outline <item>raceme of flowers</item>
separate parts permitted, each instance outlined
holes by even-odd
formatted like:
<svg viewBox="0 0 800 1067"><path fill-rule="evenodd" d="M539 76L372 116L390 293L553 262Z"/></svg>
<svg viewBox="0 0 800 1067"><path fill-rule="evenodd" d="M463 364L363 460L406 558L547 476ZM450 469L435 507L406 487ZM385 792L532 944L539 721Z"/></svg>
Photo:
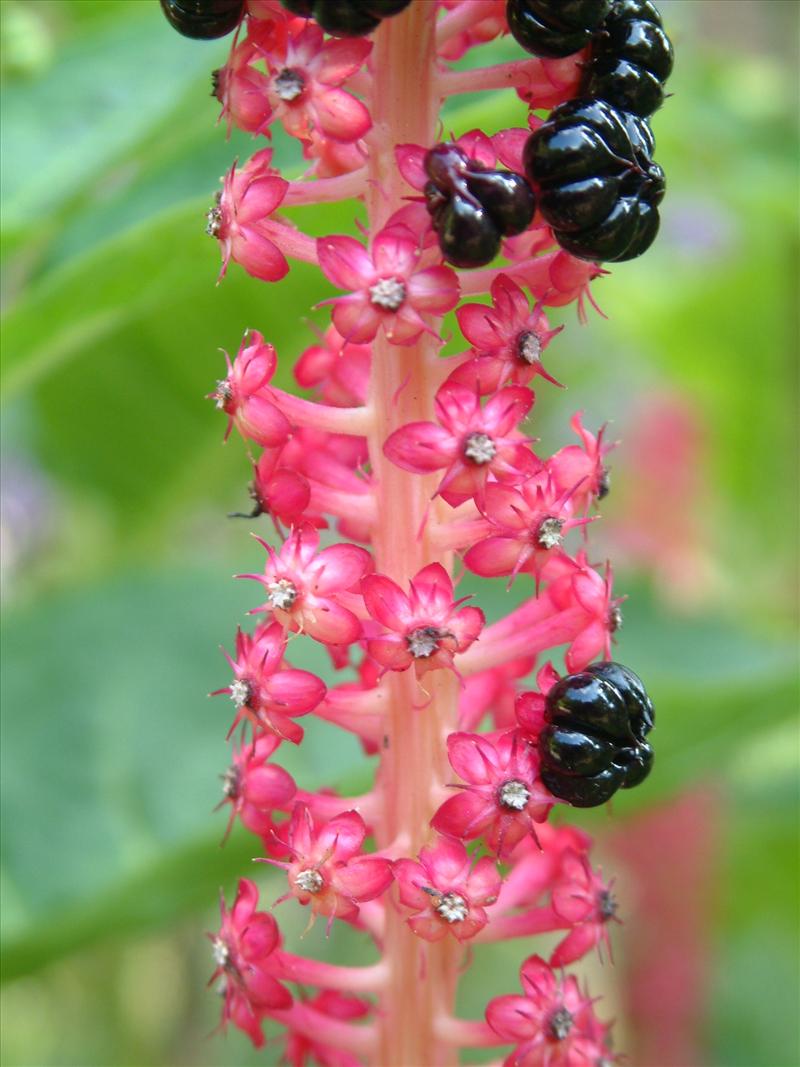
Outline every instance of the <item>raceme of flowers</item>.
<svg viewBox="0 0 800 1067"><path fill-rule="evenodd" d="M219 242L223 277L237 267L263 282L278 283L297 260L316 265L325 325L302 352L277 353L268 338L281 299L266 297L211 396L245 444L252 463L252 514L264 563L242 578L253 591L251 618L227 651L232 761L223 781L223 806L258 840L253 850L283 884L274 898L261 898L254 878L242 878L212 940L223 1022L243 1030L257 1047L283 1032L287 1062L334 1064L455 1063L460 1047L512 1046L508 1067L576 1067L617 1062L595 1001L566 968L594 951L609 959L617 910L611 886L591 861L589 836L550 816L556 808L595 802L613 762L612 789L642 780L652 709L635 675L586 671L607 659L622 618L610 563L592 561L590 533L609 488L609 441L575 412L565 446L549 456L537 448L537 410L569 375L548 310L573 303L584 320L601 262L565 251L540 211L521 215L526 145L550 110L575 98L594 31L570 52L461 71L452 62L508 31L505 0L415 0L336 11L368 30L325 33L322 0L249 0L228 5L205 37L237 28L227 63L213 75L222 124L252 133L257 147L251 159L232 164L208 217L208 233ZM302 742L320 719L355 736L374 769L373 786L361 796L340 796L334 782L310 791L280 766L282 750ZM520 937L520 985L489 1001L483 1020L457 1018L453 994L473 945ZM345 923L372 940L376 962L357 968L284 952L280 930L281 909L304 907L330 937ZM507 88L509 129L469 131L432 157L441 103L457 93ZM309 235L285 208L346 201L357 217L362 200L368 221L346 234ZM519 606L491 624L453 576L467 571L522 592ZM295 140L307 170L298 181L276 171L269 140L277 123ZM502 261L464 270L447 250L464 243L464 256L478 256L474 227L493 227ZM330 662L327 683L303 667L300 635L323 646ZM290 360L303 398L274 384L279 360ZM439 351L453 328L463 337L462 351L444 358ZM527 940L542 932L556 935L547 959ZM194 26L192 15L164 0L172 24ZM571 796L556 785L566 773L580 780Z"/></svg>

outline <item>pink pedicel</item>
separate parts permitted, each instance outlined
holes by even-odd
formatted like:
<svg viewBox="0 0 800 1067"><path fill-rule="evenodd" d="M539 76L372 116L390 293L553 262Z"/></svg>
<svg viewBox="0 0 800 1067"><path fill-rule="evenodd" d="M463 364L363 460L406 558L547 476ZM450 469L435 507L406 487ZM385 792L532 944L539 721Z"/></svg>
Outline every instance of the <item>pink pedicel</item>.
<svg viewBox="0 0 800 1067"><path fill-rule="evenodd" d="M505 0L413 0L366 37L328 36L312 19L289 13L278 0L246 0L227 63L214 74L223 127L244 131L257 141L252 159L233 161L207 219L222 256L222 276L240 268L256 279L276 284L298 260L317 269L307 298L320 317L292 352L275 352L268 323L281 313L281 289L253 298L258 329L249 329L211 396L244 443L252 474L252 527L265 554L244 577L253 592L250 624L236 633L221 725L235 735L220 807L253 836L253 857L276 868L261 901L255 882L243 878L212 939L223 1024L241 1029L256 1046L280 1039L285 1063L337 1067L455 1067L463 1048L496 1048L494 1067L598 1067L618 1062L595 1000L566 968L591 954L610 961L617 909L610 882L591 864L589 836L563 823L570 805L545 784L553 693L610 652L622 618L611 565L591 551L591 528L609 487L607 436L576 411L551 456L537 445L537 422L571 370L559 351L559 333L596 306L592 286L606 270L562 251L538 211L525 231L502 241L502 256L482 269L461 270L444 261L426 195L426 154L449 135L439 113L446 99L461 93L505 89L507 126L468 131L455 142L474 170L523 172L523 146L551 108L575 96L587 54L454 69L452 62L507 32ZM324 724L354 735L373 771L361 796L340 796L334 779L315 791L280 767L281 756ZM457 984L484 943L521 940L521 990L495 989L481 1018L456 1017ZM489 621L458 585L466 571L514 587L514 608ZM303 956L284 951L277 922L298 906L319 921L305 939ZM327 962L338 948L343 923L371 942L374 962L356 967ZM352 225L342 234L303 222L303 207L341 202ZM270 140L277 123L296 148L289 181L274 166ZM301 666L312 641L322 645L330 665L326 682ZM551 309L576 305L566 327L550 322ZM327 933L326 961L311 958ZM282 390L292 371L301 393ZM530 939L547 934L547 950Z"/></svg>

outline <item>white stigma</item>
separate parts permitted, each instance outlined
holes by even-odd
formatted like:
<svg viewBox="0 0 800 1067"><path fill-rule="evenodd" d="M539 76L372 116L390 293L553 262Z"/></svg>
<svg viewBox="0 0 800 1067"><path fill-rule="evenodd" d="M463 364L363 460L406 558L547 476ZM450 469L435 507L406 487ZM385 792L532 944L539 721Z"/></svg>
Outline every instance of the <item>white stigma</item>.
<svg viewBox="0 0 800 1067"><path fill-rule="evenodd" d="M406 297L406 286L399 278L386 278L380 280L369 288L371 303L385 309L395 311L402 305Z"/></svg>
<svg viewBox="0 0 800 1067"><path fill-rule="evenodd" d="M217 380L217 388L215 393L216 401L216 409L223 410L226 404L232 399L232 389L228 379Z"/></svg>
<svg viewBox="0 0 800 1067"><path fill-rule="evenodd" d="M230 951L228 946L222 938L218 937L212 941L212 953L214 961L218 967L226 968L230 961Z"/></svg>
<svg viewBox="0 0 800 1067"><path fill-rule="evenodd" d="M406 640L411 654L416 658L426 658L430 656L438 649L439 641L442 635L441 631L434 627L422 627L407 635Z"/></svg>
<svg viewBox="0 0 800 1067"><path fill-rule="evenodd" d="M274 83L275 90L279 98L284 101L290 102L296 99L303 91L305 83L304 79L300 73L294 70L283 68L276 77Z"/></svg>
<svg viewBox="0 0 800 1067"><path fill-rule="evenodd" d="M611 632L615 632L622 628L623 622L623 615L620 606L616 605L611 608L608 614L608 627Z"/></svg>
<svg viewBox="0 0 800 1067"><path fill-rule="evenodd" d="M220 206L213 206L206 214L207 221L205 231L207 235L214 238L218 238L222 223L222 212Z"/></svg>
<svg viewBox="0 0 800 1067"><path fill-rule="evenodd" d="M222 777L222 793L225 798L233 798L238 795L240 782L240 775L237 766L230 766Z"/></svg>
<svg viewBox="0 0 800 1067"><path fill-rule="evenodd" d="M245 679L235 679L230 686L230 698L237 708L242 708L248 703L253 694L251 684Z"/></svg>
<svg viewBox="0 0 800 1067"><path fill-rule="evenodd" d="M503 783L499 791L499 799L502 806L517 811L521 811L526 807L530 797L530 792L524 782L516 779L512 779Z"/></svg>
<svg viewBox="0 0 800 1067"><path fill-rule="evenodd" d="M298 591L295 585L288 579L283 578L271 583L267 587L268 593L267 600L271 607L283 610L288 610L292 608L298 596Z"/></svg>
<svg viewBox="0 0 800 1067"><path fill-rule="evenodd" d="M465 899L456 893L451 892L442 895L434 909L440 917L450 924L462 921L468 916L469 909Z"/></svg>
<svg viewBox="0 0 800 1067"><path fill-rule="evenodd" d="M537 334L530 331L524 331L519 336L517 340L517 348L519 357L525 362L529 364L535 363L539 358L541 354L541 341Z"/></svg>
<svg viewBox="0 0 800 1067"><path fill-rule="evenodd" d="M464 451L464 455L478 465L483 465L490 462L495 456L497 452L497 448L492 438L486 434L481 432L476 432L468 435L465 442Z"/></svg>
<svg viewBox="0 0 800 1067"><path fill-rule="evenodd" d="M549 516L542 520L538 528L536 536L539 544L546 549L551 549L560 545L563 541L563 537L562 530L565 520Z"/></svg>
<svg viewBox="0 0 800 1067"><path fill-rule="evenodd" d="M323 878L317 870L313 869L307 869L298 873L295 879L295 886L301 890L313 894L318 892L323 886L324 882Z"/></svg>

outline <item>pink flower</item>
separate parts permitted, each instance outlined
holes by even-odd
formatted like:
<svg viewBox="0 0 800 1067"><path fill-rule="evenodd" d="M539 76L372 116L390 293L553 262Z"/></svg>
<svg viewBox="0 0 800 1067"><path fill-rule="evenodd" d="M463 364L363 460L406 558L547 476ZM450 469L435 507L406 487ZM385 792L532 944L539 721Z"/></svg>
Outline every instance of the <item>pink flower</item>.
<svg viewBox="0 0 800 1067"><path fill-rule="evenodd" d="M581 445L570 445L559 450L546 463L557 487L564 491L576 485L573 501L576 510L586 512L592 503L605 497L609 490L608 470L604 463L604 457L615 445L603 443L605 427L601 428L596 436L585 430L582 424L582 413L577 411L570 421L571 428L581 438Z"/></svg>
<svg viewBox="0 0 800 1067"><path fill-rule="evenodd" d="M510 575L512 580L521 572L534 574L538 581L543 569L552 557L562 555L561 543L570 529L590 521L584 518L574 518L571 496L574 490L559 492L550 475L545 471L524 482L518 489L496 484L487 485L482 510L485 516L500 532L486 537L469 549L464 558L465 566L483 577Z"/></svg>
<svg viewBox="0 0 800 1067"><path fill-rule="evenodd" d="M306 141L318 130L324 137L343 142L359 141L371 127L370 113L361 101L341 88L344 82L362 67L373 45L368 40L353 37L325 40L323 32L315 22L289 18L252 23L250 31L268 65L270 74L267 91L275 115L293 137Z"/></svg>
<svg viewBox="0 0 800 1067"><path fill-rule="evenodd" d="M238 710L230 732L243 720L248 720L255 730L271 732L280 738L299 743L303 736L303 730L291 719L309 712L321 702L327 692L324 683L315 675L303 670L281 668L286 646L286 637L281 623L260 624L251 636L238 629L236 639L236 658L225 655L234 673L234 682L214 694L227 693Z"/></svg>
<svg viewBox="0 0 800 1067"><path fill-rule="evenodd" d="M504 1042L513 1043L517 1046L505 1062L509 1067L586 1067L601 1060L605 1050L594 1041L597 1030L590 999L581 994L576 979L570 976L558 981L547 963L537 955L528 958L522 966L520 973L524 996L510 995L494 998L487 1007L486 1018L489 1025Z"/></svg>
<svg viewBox="0 0 800 1067"><path fill-rule="evenodd" d="M272 120L272 109L267 92L270 79L252 65L259 57L257 47L249 37L237 44L235 39L227 64L212 73L213 94L222 105L221 117L227 121L229 135L232 126L256 135L269 135L269 127Z"/></svg>
<svg viewBox="0 0 800 1067"><path fill-rule="evenodd" d="M480 672L465 679L459 702L459 728L464 731L475 730L488 713L496 730L501 730L517 726L514 708L516 695L515 680L527 676L534 667L535 656L525 656L505 663L500 667Z"/></svg>
<svg viewBox="0 0 800 1067"><path fill-rule="evenodd" d="M483 835L488 848L501 859L507 858L525 835L535 836L534 822L544 822L555 801L538 777L538 757L516 731L490 738L468 733L451 733L447 740L449 763L466 784L458 794L448 799L437 811L430 825L440 833L463 840L472 840Z"/></svg>
<svg viewBox="0 0 800 1067"><path fill-rule="evenodd" d="M289 184L270 168L271 149L263 149L255 154L242 169L237 172L235 163L224 179L222 191L208 214L207 234L219 240L223 262L219 277L223 279L231 258L253 276L268 281L276 281L285 276L289 268L285 257L272 238L275 233L274 226L269 223L269 216L281 205Z"/></svg>
<svg viewBox="0 0 800 1067"><path fill-rule="evenodd" d="M271 915L257 911L258 891L254 883L247 879L240 879L236 899L229 913L222 898L221 903L221 927L219 933L211 937L216 968L210 981L218 983L218 989L223 997L222 1026L230 1022L246 1033L257 1048L265 1044L260 1022L266 1011L287 1008L293 1002L290 994L269 972L271 954L280 947L280 936L276 922Z"/></svg>
<svg viewBox="0 0 800 1067"><path fill-rule="evenodd" d="M265 450L254 466L254 478L250 492L255 504L251 518L267 513L277 522L291 527L303 519L310 522L312 517L308 512L311 492L307 479L287 466L281 465L288 449L279 447Z"/></svg>
<svg viewBox="0 0 800 1067"><path fill-rule="evenodd" d="M284 444L291 430L290 422L274 403L267 387L276 369L277 361L274 346L265 343L260 331L248 330L244 335L233 365L225 352L228 376L217 383L217 389L211 396L217 400L217 407L230 415L225 437L229 436L234 423L243 437L267 448Z"/></svg>
<svg viewBox="0 0 800 1067"><path fill-rule="evenodd" d="M418 474L446 469L436 493L454 507L473 497L481 498L490 475L500 481L517 484L540 468L541 463L515 432L516 426L529 412L534 400L533 394L524 387L508 387L497 392L483 408L476 390L449 381L438 391L435 402L435 412L438 423L426 422L411 423L394 432L384 444L384 453L400 467Z"/></svg>
<svg viewBox="0 0 800 1067"><path fill-rule="evenodd" d="M287 630L305 633L320 642L333 645L348 645L359 639L362 629L361 623L353 613L337 601L336 593L353 589L372 567L372 558L365 549L349 544L338 544L319 551L320 536L317 530L306 524L295 530L284 542L278 554L259 537L259 541L267 551L268 557L263 574L250 574L239 576L259 581L267 592L267 601L255 611L270 611L275 619Z"/></svg>
<svg viewBox="0 0 800 1067"><path fill-rule="evenodd" d="M365 142L361 140L347 143L321 136L317 131L312 130L308 139L303 141L303 158L315 161L310 170L318 178L334 177L357 170L365 165L367 160L367 151Z"/></svg>
<svg viewBox="0 0 800 1067"><path fill-rule="evenodd" d="M317 345L312 345L303 352L293 368L296 381L304 389L318 388L322 400L327 404L346 407L365 404L367 400L371 362L371 349L369 345L357 345L346 342L334 327L330 326Z"/></svg>
<svg viewBox="0 0 800 1067"><path fill-rule="evenodd" d="M425 158L430 147L408 143L397 145L395 149L395 157L399 171L411 187L419 191L424 190L429 178L424 166ZM455 141L455 143L469 159L488 169L494 168L498 158L491 138L478 129L474 129Z"/></svg>
<svg viewBox="0 0 800 1067"><path fill-rule="evenodd" d="M551 330L540 306L536 305L532 310L522 289L506 275L501 274L492 282L491 293L493 302L491 308L481 304L464 304L455 312L463 334L473 347L474 357L455 369L451 378L485 394L493 392L505 383L528 384L537 373L554 384L559 384L545 369L541 362L541 354L553 338L563 327Z"/></svg>
<svg viewBox="0 0 800 1067"><path fill-rule="evenodd" d="M318 1034L313 1036L292 1028L290 1023L286 1041L285 1062L291 1067L308 1067L312 1062L323 1067L361 1067L361 1060L349 1053L325 1043L324 1026L321 1026ZM344 1022L363 1018L371 1012L373 1006L359 998L331 990L326 990L306 1001L309 1007L325 1016Z"/></svg>
<svg viewBox="0 0 800 1067"><path fill-rule="evenodd" d="M368 653L387 670L403 671L413 663L418 677L431 670L452 667L456 654L466 651L476 639L485 621L483 612L474 607L458 608L463 601L453 602L453 581L440 564L433 563L420 570L411 581L409 594L405 594L396 583L384 575L370 574L362 581L361 588L367 612L386 629L381 636L368 639Z"/></svg>
<svg viewBox="0 0 800 1067"><path fill-rule="evenodd" d="M468 25L460 32L449 37L438 50L440 57L451 62L461 58L467 51L478 45L489 42L501 34L508 32L506 17L506 0L487 0L483 4L472 5L475 13ZM449 11L463 7L468 0L441 0L441 5Z"/></svg>
<svg viewBox="0 0 800 1067"><path fill-rule="evenodd" d="M608 926L609 921L620 922L616 917L617 905L611 891L611 884L604 883L600 871L594 872L584 855L569 849L562 858L561 875L552 890L552 907L557 916L573 924L573 928L552 953L550 962L553 967L563 967L586 955L594 946L603 943L610 949Z"/></svg>
<svg viewBox="0 0 800 1067"><path fill-rule="evenodd" d="M422 848L418 862L406 858L394 862L394 875L398 884L400 903L415 911L406 921L416 935L430 942L441 940L449 933L461 942L475 936L489 921L484 906L494 903L500 890L501 878L491 857L484 857L472 866L472 859L461 842L442 838L435 845Z"/></svg>
<svg viewBox="0 0 800 1067"><path fill-rule="evenodd" d="M382 325L389 342L403 346L413 343L424 330L433 333L422 315L442 315L457 303L459 292L457 277L449 267L440 266L417 270L421 252L418 238L404 225L388 224L374 236L370 252L352 237L332 236L319 239L317 245L320 267L327 278L340 288L352 290L349 295L333 299L333 322L340 334L349 342L362 343L372 341Z"/></svg>
<svg viewBox="0 0 800 1067"><path fill-rule="evenodd" d="M243 825L254 834L264 837L272 832L274 825L271 818L272 811L276 809L288 810L296 791L296 785L293 779L283 768L268 761L280 744L280 739L270 733L255 739L254 743L245 743L233 750L233 762L223 777L223 803L231 804L229 830L237 814Z"/></svg>
<svg viewBox="0 0 800 1067"><path fill-rule="evenodd" d="M587 613L586 624L573 639L565 655L565 663L568 673L575 673L585 669L594 658L601 654L604 659L611 659L611 642L613 633L622 626L621 605L625 598L612 598L613 572L610 562L606 566L605 578L587 564L585 553L581 552L575 561L568 561L564 574L548 583L547 596L560 611L577 605Z"/></svg>
<svg viewBox="0 0 800 1067"><path fill-rule="evenodd" d="M344 812L318 828L306 804L298 803L294 808L285 840L292 856L291 862L265 861L286 868L290 890L288 896L293 896L303 905L310 904L314 913L349 920L358 916L359 904L380 896L393 881L391 862L381 857L360 854L368 829L361 816L355 811Z"/></svg>

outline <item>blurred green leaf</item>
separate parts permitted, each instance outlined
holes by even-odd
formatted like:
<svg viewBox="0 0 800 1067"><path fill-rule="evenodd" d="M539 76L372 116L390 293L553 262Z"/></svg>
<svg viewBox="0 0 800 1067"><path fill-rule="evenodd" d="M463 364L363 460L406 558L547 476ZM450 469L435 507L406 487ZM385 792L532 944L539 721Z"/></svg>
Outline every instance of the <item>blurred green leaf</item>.
<svg viewBox="0 0 800 1067"><path fill-rule="evenodd" d="M253 590L220 576L201 571L136 575L52 599L46 604L8 614L2 639L9 670L3 670L2 787L3 966L6 979L27 972L83 944L157 924L206 905L248 867L248 859L260 850L254 839L234 834L225 850L218 848L227 815L210 813L220 796L217 778L229 760L224 736L233 716L225 696L207 701L205 694L227 682L229 670L217 649L221 636L232 635L234 618L253 603ZM307 719L308 737L301 750L285 746L280 761L309 788L336 783L364 762L356 741L320 722ZM292 664L327 674L327 658L320 646L301 638L292 645Z"/></svg>

